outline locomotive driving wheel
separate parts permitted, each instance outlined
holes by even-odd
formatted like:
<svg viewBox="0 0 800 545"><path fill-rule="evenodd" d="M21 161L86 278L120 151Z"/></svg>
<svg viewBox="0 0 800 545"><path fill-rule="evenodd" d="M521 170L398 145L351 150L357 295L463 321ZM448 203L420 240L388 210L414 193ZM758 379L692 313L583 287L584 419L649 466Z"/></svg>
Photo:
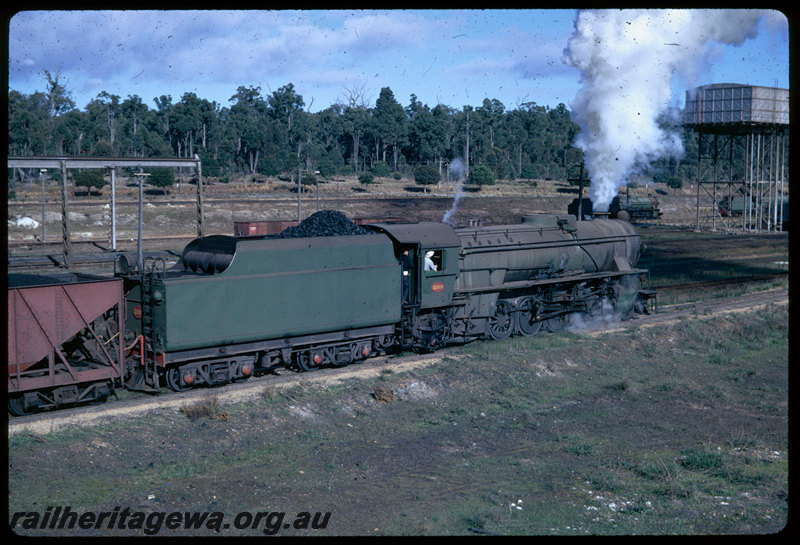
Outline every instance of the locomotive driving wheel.
<svg viewBox="0 0 800 545"><path fill-rule="evenodd" d="M560 314L555 316L544 321L544 325L547 331L552 332L558 331L562 329L566 326L568 318L567 314Z"/></svg>
<svg viewBox="0 0 800 545"><path fill-rule="evenodd" d="M542 327L542 321L537 319L542 310L542 303L533 297L529 297L522 300L518 306L518 328L521 334L527 336L532 336L539 332Z"/></svg>
<svg viewBox="0 0 800 545"><path fill-rule="evenodd" d="M510 336L514 330L514 317L511 305L505 301L498 301L496 305L494 313L489 317L488 324L488 333L490 337L496 340L504 339Z"/></svg>
<svg viewBox="0 0 800 545"><path fill-rule="evenodd" d="M606 302L604 298L600 297L590 297L586 303L588 317L595 318L602 316L604 314Z"/></svg>

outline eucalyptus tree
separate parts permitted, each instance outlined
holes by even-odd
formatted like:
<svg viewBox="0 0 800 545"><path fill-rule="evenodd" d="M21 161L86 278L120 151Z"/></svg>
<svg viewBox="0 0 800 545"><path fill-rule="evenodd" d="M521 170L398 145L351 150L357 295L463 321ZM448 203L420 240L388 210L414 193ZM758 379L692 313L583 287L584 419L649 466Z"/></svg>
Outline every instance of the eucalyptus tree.
<svg viewBox="0 0 800 545"><path fill-rule="evenodd" d="M178 157L192 157L195 153L195 143L205 149L207 144L208 132L216 120L216 103L204 99L200 99L193 93L185 93L182 97L180 102L175 105L172 111L172 128L175 132Z"/></svg>
<svg viewBox="0 0 800 545"><path fill-rule="evenodd" d="M59 117L55 130L54 137L56 145L56 153L59 155L69 155L76 156L89 154L92 148L92 142L85 137L90 131L90 121L87 114L76 109L70 111Z"/></svg>
<svg viewBox="0 0 800 545"><path fill-rule="evenodd" d="M260 87L248 87L240 86L235 94L230 100L233 104L230 109L227 126L229 130L228 137L234 139L237 158L242 160L249 173L255 173L259 162L259 157L262 152L271 131L269 131L268 106L260 94Z"/></svg>
<svg viewBox="0 0 800 545"><path fill-rule="evenodd" d="M308 139L308 114L303 110L304 104L303 97L296 93L293 83L289 83L275 91L268 97L269 114L276 127L276 142L279 148L280 158L285 167L299 168L303 161L301 156L304 146Z"/></svg>
<svg viewBox="0 0 800 545"><path fill-rule="evenodd" d="M61 149L61 142L55 138L59 118L71 111L75 109L75 104L69 93L60 81L60 76L57 72L54 74L47 70L43 70L47 81L47 104L49 120L49 127L50 133L53 138L54 148L55 153L59 153Z"/></svg>
<svg viewBox="0 0 800 545"><path fill-rule="evenodd" d="M321 131L321 117L317 114L311 114L303 111L297 120L298 138L302 140L302 145L298 152L301 159L304 170L312 174L317 170L320 163L325 156L326 152L325 144Z"/></svg>
<svg viewBox="0 0 800 545"><path fill-rule="evenodd" d="M369 129L371 118L370 110L361 104L360 106L345 106L343 113L343 123L345 130L350 137L351 145L350 147L351 151L350 155L353 166L354 172L358 173L359 158L361 153L361 147L362 141Z"/></svg>
<svg viewBox="0 0 800 545"><path fill-rule="evenodd" d="M87 107L94 122L95 142L101 139L106 139L112 147L116 150L116 140L119 122L121 115L121 105L119 96L102 91L97 96Z"/></svg>
<svg viewBox="0 0 800 545"><path fill-rule="evenodd" d="M314 115L318 120L318 125L319 137L327 150L338 144L338 141L342 136L344 132L344 126L342 118L342 108L339 104L334 104Z"/></svg>
<svg viewBox="0 0 800 545"><path fill-rule="evenodd" d="M343 129L350 139L350 155L353 166L354 173L358 173L359 156L361 152L361 143L362 139L369 127L371 120L371 116L365 90L363 85L355 85L354 87L345 89L345 98L340 100L338 104L342 119Z"/></svg>
<svg viewBox="0 0 800 545"><path fill-rule="evenodd" d="M473 151L476 164L486 164L499 178L507 178L514 177L510 162L510 152L512 145L509 139L508 117L505 113L505 105L497 99L490 100L486 98L480 107L475 110L473 127L476 136Z"/></svg>
<svg viewBox="0 0 800 545"><path fill-rule="evenodd" d="M210 151L213 156L222 170L229 171L233 171L236 169L237 153L237 140L234 136L235 132L232 126L230 107L221 107L218 112L218 121L216 131L219 135L217 138L213 139Z"/></svg>
<svg viewBox="0 0 800 545"><path fill-rule="evenodd" d="M505 107L503 103L496 99L489 100L485 98L481 106L475 110L476 115L475 120L476 124L475 129L485 135L487 151L496 146L496 133L499 129L502 123Z"/></svg>
<svg viewBox="0 0 800 545"><path fill-rule="evenodd" d="M342 150L343 142L345 138L345 130L342 112L342 105L334 104L323 110L310 116L312 121L311 126L313 130L311 142L313 149L308 151L308 155L313 157L313 167L326 177L330 177L344 166L344 160Z"/></svg>
<svg viewBox="0 0 800 545"><path fill-rule="evenodd" d="M48 112L51 120L70 111L75 108L75 104L66 88L60 82L60 76L57 72L54 74L47 70L43 70L47 81L47 92Z"/></svg>
<svg viewBox="0 0 800 545"><path fill-rule="evenodd" d="M548 172L552 173L551 167L560 164L562 169L559 177L566 177L568 165L567 164L567 154L572 145L575 136L580 131L580 127L571 120L569 112L564 104L560 103L557 107L547 111L548 123L548 135L547 144L549 148L548 159Z"/></svg>
<svg viewBox="0 0 800 545"><path fill-rule="evenodd" d="M269 96L267 100L271 114L288 132L292 131L294 122L298 115L298 113L303 111L304 101L302 97L296 93L293 84L289 83L275 91Z"/></svg>
<svg viewBox="0 0 800 545"><path fill-rule="evenodd" d="M523 151L527 135L527 131L525 130L524 113L518 108L509 112L506 122L508 133L509 144L512 150L515 163L515 174L520 178L522 171L523 155ZM530 162L526 154L526 164Z"/></svg>
<svg viewBox="0 0 800 545"><path fill-rule="evenodd" d="M62 117L75 109L75 105L69 93L62 83L59 74L45 70L46 92L35 92L28 96L9 89L8 98L9 154L34 155L50 155L60 153L63 149L63 141L57 133L59 123Z"/></svg>
<svg viewBox="0 0 800 545"><path fill-rule="evenodd" d="M523 177L530 177L530 172L537 172L544 155L544 131L548 124L547 107L539 105L535 102L524 102L510 113L509 124L509 137L514 146L517 164L517 175Z"/></svg>
<svg viewBox="0 0 800 545"><path fill-rule="evenodd" d="M471 118L474 114L474 108L469 105L465 105L461 111L454 112L453 119L453 139L451 148L453 157L463 157L464 163L464 176L468 178L473 158L473 148L471 144L473 130Z"/></svg>
<svg viewBox="0 0 800 545"><path fill-rule="evenodd" d="M433 108L432 113L437 133L441 134L441 146L440 153L437 159L440 165L440 174L442 169L441 166L444 160L450 160L462 156L462 151L452 149L456 130L455 120L458 113L454 108L442 104L438 104Z"/></svg>
<svg viewBox="0 0 800 545"><path fill-rule="evenodd" d="M393 157L393 171L398 170L401 147L408 139L408 119L404 110L395 98L393 93L389 87L385 87L381 90L374 109L374 131L377 138L376 145L376 155L380 155L376 159L386 161L386 149L391 146Z"/></svg>
<svg viewBox="0 0 800 545"><path fill-rule="evenodd" d="M46 155L50 138L49 128L50 124L47 111L47 98L42 92L36 92L30 95L24 95L15 91L9 91L8 102L8 141L9 155L29 156L34 155Z"/></svg>
<svg viewBox="0 0 800 545"><path fill-rule="evenodd" d="M412 93L410 105L405 109L409 119L408 146L408 159L417 164L426 164L432 162L437 162L439 166L439 174L441 174L441 164L448 145L448 133L449 119L444 115L437 115L436 111L441 114L442 110L435 108L433 112L427 105L423 105L417 99Z"/></svg>
<svg viewBox="0 0 800 545"><path fill-rule="evenodd" d="M157 120L156 131L161 137L165 139L170 148L172 148L172 136L170 128L170 120L173 109L172 99L171 95L162 95L153 99L156 107L155 112L155 119Z"/></svg>
<svg viewBox="0 0 800 545"><path fill-rule="evenodd" d="M121 103L121 109L122 125L119 137L121 141L120 144L121 155L136 157L142 157L148 155L146 147L146 129L145 124L148 118L153 115L138 95L129 95L127 99Z"/></svg>

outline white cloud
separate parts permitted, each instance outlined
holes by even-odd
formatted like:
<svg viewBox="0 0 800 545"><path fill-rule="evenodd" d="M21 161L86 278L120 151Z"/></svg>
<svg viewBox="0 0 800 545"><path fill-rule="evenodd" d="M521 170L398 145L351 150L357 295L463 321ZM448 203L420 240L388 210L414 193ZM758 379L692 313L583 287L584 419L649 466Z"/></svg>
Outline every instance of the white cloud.
<svg viewBox="0 0 800 545"><path fill-rule="evenodd" d="M124 97L136 93L149 103L153 96L171 94L175 100L188 91L226 106L238 86L260 86L265 95L291 82L308 104L315 95L314 109L327 107L342 91L360 81L374 91L373 102L381 86L389 86L402 103L413 92L423 102L433 105L439 101L456 107L485 97L512 100L522 94L541 104L550 104L572 74L572 95L577 87L578 71L561 64L561 55L571 31L572 11L560 10L465 10L312 11L264 10L215 11L22 11L11 19L9 47L9 87L27 94L45 87L44 69L61 76L81 108L102 90ZM763 24L778 32L788 24L778 11ZM785 48L785 40L776 44Z"/></svg>

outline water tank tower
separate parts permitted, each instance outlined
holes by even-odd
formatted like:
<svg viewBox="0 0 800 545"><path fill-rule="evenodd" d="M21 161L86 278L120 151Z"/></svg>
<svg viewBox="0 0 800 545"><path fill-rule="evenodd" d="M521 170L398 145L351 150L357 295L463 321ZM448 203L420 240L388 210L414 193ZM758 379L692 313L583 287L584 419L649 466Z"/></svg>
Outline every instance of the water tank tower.
<svg viewBox="0 0 800 545"><path fill-rule="evenodd" d="M789 125L789 89L726 83L698 87L687 91L683 125L693 128L698 134L697 207L696 230L707 227L713 230L780 231L788 220L786 209L783 205L788 196L787 153L787 136ZM741 214L730 214L721 203L738 200L751 205L744 206Z"/></svg>

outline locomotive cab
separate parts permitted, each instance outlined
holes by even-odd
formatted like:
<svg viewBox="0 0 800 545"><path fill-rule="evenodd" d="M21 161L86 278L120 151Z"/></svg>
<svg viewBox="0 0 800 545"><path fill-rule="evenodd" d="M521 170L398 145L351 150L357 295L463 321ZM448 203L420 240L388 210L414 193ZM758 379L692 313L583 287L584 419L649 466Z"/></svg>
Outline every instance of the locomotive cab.
<svg viewBox="0 0 800 545"><path fill-rule="evenodd" d="M398 256L407 249L412 260L410 305L425 309L446 306L452 304L454 284L460 271L459 260L460 241L452 227L446 224L430 222L418 223L382 223L369 225L373 229L386 234L394 241ZM433 266L426 267L425 260L429 259Z"/></svg>

